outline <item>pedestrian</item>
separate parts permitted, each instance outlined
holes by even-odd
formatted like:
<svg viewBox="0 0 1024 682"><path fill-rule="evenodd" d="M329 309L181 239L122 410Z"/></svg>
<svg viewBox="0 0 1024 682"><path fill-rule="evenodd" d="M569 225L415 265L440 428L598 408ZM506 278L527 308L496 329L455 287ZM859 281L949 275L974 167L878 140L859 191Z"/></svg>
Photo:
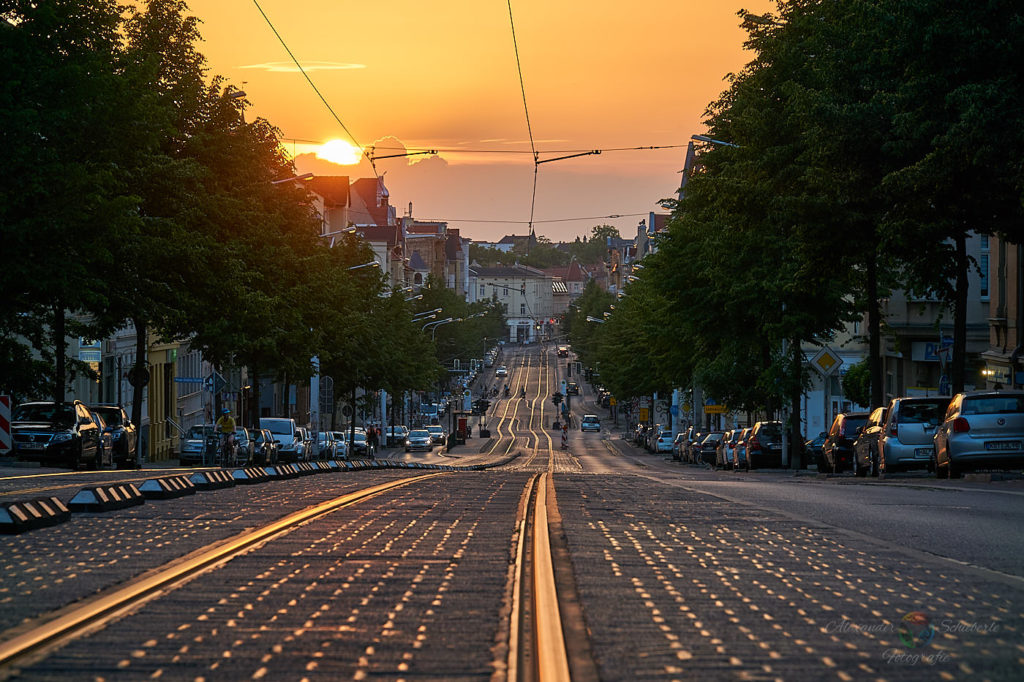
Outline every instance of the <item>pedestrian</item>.
<svg viewBox="0 0 1024 682"><path fill-rule="evenodd" d="M374 457L374 453L377 447L377 435L374 426L367 427L367 443L368 455L372 460Z"/></svg>

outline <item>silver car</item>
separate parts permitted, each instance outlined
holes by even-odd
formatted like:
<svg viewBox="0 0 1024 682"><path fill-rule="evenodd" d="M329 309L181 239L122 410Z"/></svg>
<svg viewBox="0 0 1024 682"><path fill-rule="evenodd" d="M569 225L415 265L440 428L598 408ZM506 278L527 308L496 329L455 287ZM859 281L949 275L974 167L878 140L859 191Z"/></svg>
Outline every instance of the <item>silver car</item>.
<svg viewBox="0 0 1024 682"><path fill-rule="evenodd" d="M937 428L934 440L937 476L942 477L959 478L965 470L984 468L1024 468L1024 391L972 391L957 394L950 402L942 422Z"/></svg>
<svg viewBox="0 0 1024 682"><path fill-rule="evenodd" d="M934 450L934 438L937 426L941 423L949 403L948 397L910 397L896 398L890 401L878 444L879 471L883 473L931 467Z"/></svg>

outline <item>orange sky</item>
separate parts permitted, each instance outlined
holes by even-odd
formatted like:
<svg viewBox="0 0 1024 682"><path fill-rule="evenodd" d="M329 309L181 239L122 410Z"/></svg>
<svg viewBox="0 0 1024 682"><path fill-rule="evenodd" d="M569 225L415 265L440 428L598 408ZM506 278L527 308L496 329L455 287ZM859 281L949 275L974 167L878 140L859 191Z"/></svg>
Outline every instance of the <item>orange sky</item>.
<svg viewBox="0 0 1024 682"><path fill-rule="evenodd" d="M455 149L530 150L506 0L392 0L388 2L325 0L258 0L262 8L358 144ZM762 13L774 8L774 0L512 0L512 8L533 135L542 159L559 155L544 150L679 145L700 131L703 109L725 88L724 77L747 62L738 10ZM280 128L297 154L300 172L371 177L370 165L340 166L312 158L310 141L350 139L293 64L252 0L189 0L190 9L202 20L203 50L211 70L244 89L251 104L246 116L263 116ZM528 231L534 165L529 154L474 154L446 152L439 158L416 157L378 160L377 164L401 216L412 201L415 218L445 220L475 240ZM534 229L554 240L574 238L600 223L617 225L625 236L634 234L640 215L659 208L655 202L674 193L685 149L613 153L540 165ZM627 216L616 219L569 220L611 214Z"/></svg>

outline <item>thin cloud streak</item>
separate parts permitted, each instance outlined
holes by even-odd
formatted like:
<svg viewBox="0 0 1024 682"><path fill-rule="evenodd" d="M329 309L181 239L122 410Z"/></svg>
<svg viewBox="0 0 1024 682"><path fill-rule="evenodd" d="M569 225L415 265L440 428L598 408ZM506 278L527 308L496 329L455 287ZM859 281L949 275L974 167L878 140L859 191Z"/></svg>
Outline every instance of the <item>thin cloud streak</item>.
<svg viewBox="0 0 1024 682"><path fill-rule="evenodd" d="M303 62L303 69L308 72L315 71L348 70L364 69L368 67L363 64L321 61ZM279 61L277 62L268 62L257 64L243 65L238 68L244 69L257 69L275 73L298 73L300 69L292 62Z"/></svg>

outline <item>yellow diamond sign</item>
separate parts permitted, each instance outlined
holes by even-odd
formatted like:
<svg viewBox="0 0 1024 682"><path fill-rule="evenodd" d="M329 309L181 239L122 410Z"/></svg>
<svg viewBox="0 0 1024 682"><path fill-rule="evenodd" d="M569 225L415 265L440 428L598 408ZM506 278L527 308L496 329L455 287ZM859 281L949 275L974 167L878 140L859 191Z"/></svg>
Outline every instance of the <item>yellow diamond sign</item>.
<svg viewBox="0 0 1024 682"><path fill-rule="evenodd" d="M828 346L824 346L811 360L811 365L817 369L822 375L827 376L834 372L843 362L841 358L833 351Z"/></svg>

